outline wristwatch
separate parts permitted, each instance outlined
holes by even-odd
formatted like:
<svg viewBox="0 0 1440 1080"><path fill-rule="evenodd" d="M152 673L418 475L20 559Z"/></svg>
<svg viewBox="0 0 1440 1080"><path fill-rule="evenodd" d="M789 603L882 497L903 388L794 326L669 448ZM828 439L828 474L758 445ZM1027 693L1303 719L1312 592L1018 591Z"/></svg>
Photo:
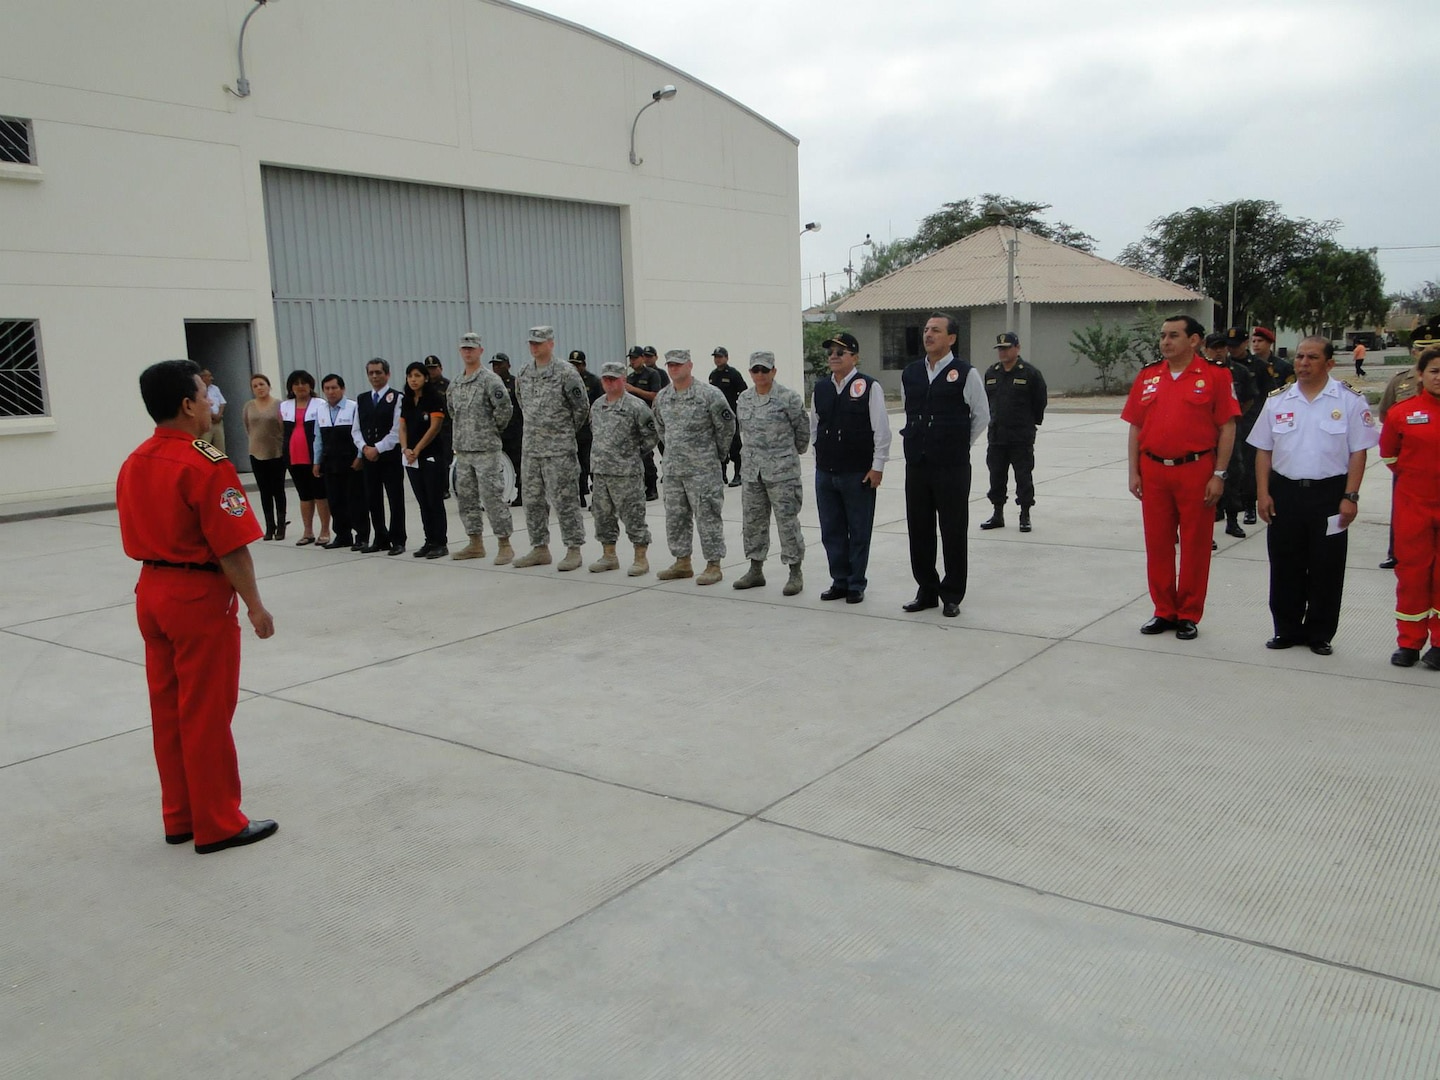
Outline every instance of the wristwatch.
<svg viewBox="0 0 1440 1080"><path fill-rule="evenodd" d="M1228 470L1214 470L1213 476L1222 480L1226 480L1228 477Z"/></svg>
<svg viewBox="0 0 1440 1080"><path fill-rule="evenodd" d="M1342 498L1348 500L1357 505L1359 500L1359 491L1355 492L1347 492L1343 494Z"/></svg>

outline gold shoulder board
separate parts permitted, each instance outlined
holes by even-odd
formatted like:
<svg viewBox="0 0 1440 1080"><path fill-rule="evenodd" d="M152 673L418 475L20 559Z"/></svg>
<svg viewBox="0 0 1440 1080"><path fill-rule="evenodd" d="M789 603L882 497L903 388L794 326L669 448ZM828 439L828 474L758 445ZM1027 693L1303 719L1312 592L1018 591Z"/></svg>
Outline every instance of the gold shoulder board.
<svg viewBox="0 0 1440 1080"><path fill-rule="evenodd" d="M197 439L192 442L193 448L209 461L215 464L228 460L227 455L207 441L202 439Z"/></svg>

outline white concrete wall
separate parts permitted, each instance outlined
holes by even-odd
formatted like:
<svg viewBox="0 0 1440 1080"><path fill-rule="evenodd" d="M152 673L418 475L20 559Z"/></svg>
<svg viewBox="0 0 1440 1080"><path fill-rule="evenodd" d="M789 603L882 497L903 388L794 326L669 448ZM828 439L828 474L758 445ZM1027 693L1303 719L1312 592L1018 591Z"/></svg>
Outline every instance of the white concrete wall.
<svg viewBox="0 0 1440 1080"><path fill-rule="evenodd" d="M0 42L0 112L33 119L41 180L0 179L0 318L39 318L51 414L46 421L0 419L0 500L108 489L123 455L150 431L134 381L146 363L185 353L184 319L254 320L259 369L278 376L259 166L273 164L621 206L628 338L705 355L721 342L737 357L762 347L776 351L783 381L800 384L798 150L794 140L722 95L624 46L500 0L278 0L251 19L245 49L252 96L241 100L221 89L236 79L236 37L249 0L154 0L140 6L49 0L10 10ZM653 90L670 82L680 94L645 111L638 129L639 168L628 161L630 124Z"/></svg>

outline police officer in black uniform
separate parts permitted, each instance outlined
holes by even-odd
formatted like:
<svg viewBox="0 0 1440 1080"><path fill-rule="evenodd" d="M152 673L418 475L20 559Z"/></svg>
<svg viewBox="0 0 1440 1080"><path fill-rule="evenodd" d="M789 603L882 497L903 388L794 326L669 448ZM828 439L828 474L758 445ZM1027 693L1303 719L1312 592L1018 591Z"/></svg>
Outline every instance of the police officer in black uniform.
<svg viewBox="0 0 1440 1080"><path fill-rule="evenodd" d="M1007 500L1007 483L1010 470L1014 471L1017 503L1020 507L1019 528L1021 532L1031 532L1030 510L1035 500L1033 476L1036 429L1042 422L1048 397L1046 384L1040 371L1020 357L1018 335L1012 331L997 335L995 347L999 360L985 372L983 378L990 409L989 440L986 458L990 481L988 498L994 507L993 515L979 526L983 531L1005 527L1003 508Z"/></svg>
<svg viewBox="0 0 1440 1080"><path fill-rule="evenodd" d="M523 503L520 481L520 458L523 439L523 414L518 397L515 378L511 372L511 361L505 352L497 352L490 361L493 373L499 377L509 393L512 407L511 419L501 434L502 450L510 461L514 471L516 493L510 505L519 508Z"/></svg>
<svg viewBox="0 0 1440 1080"><path fill-rule="evenodd" d="M627 391L640 399L653 408L654 398L664 386L660 373L647 362L647 349L635 344L627 354L631 369L630 374L626 377ZM653 449L642 456L646 502L652 502L658 499L657 483L658 476Z"/></svg>
<svg viewBox="0 0 1440 1080"><path fill-rule="evenodd" d="M1236 421L1236 438L1239 442L1247 437L1263 404L1264 395L1258 392L1253 365L1254 357L1249 353L1244 331L1232 328L1224 334L1217 333L1208 335L1205 341L1206 355L1210 360L1227 364L1231 372L1232 383L1241 412ZM1255 500L1255 482L1253 466L1255 449L1242 442L1242 453L1232 454L1224 484L1224 491L1216 506L1216 521L1226 520L1225 534L1242 539L1247 535L1238 520L1241 513L1253 508Z"/></svg>
<svg viewBox="0 0 1440 1080"><path fill-rule="evenodd" d="M715 366L708 376L709 384L721 390L733 414L736 409L739 396L749 387L741 372L729 365L729 355L726 347L718 346L711 352ZM725 478L726 464L733 464L734 474L727 484L731 487L739 487L741 483L741 437L738 423L730 445L727 461L722 463L722 482Z"/></svg>
<svg viewBox="0 0 1440 1080"><path fill-rule="evenodd" d="M588 420L577 434L577 454L580 468L579 481L579 503L581 507L586 507L586 496L589 491L591 450L593 442L593 431ZM577 349L570 352L568 360L580 376L586 390L588 402L592 404L600 397L604 396L604 390L599 378L588 371L585 351Z"/></svg>

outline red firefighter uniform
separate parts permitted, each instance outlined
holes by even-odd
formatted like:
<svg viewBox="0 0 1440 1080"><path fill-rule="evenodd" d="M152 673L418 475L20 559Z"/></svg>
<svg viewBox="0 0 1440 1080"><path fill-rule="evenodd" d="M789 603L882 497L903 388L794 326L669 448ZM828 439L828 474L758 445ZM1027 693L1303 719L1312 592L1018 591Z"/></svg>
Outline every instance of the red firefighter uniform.
<svg viewBox="0 0 1440 1080"><path fill-rule="evenodd" d="M1217 468L1215 453L1220 429L1240 412L1228 366L1196 355L1178 377L1172 377L1166 360L1142 367L1132 386L1121 418L1139 429L1142 514L1146 547L1148 584L1157 618L1200 622L1207 592L1214 513L1204 502L1206 485ZM1177 580L1175 556L1177 537L1179 541L1179 571Z"/></svg>
<svg viewBox="0 0 1440 1080"><path fill-rule="evenodd" d="M144 563L136 589L137 618L144 642L155 754L160 778L164 826L168 838L193 833L196 846L221 841L243 830L249 822L240 809L241 788L231 724L238 697L240 642L236 594L217 561L263 535L233 465L222 452L177 430L157 427L154 436L138 447L123 464L116 484L121 537L126 555Z"/></svg>
<svg viewBox="0 0 1440 1080"><path fill-rule="evenodd" d="M1423 389L1413 398L1395 404L1386 412L1380 442L1380 453L1395 475L1392 515L1397 582L1396 618L1398 646L1422 651L1428 642L1440 647L1440 400Z"/></svg>

